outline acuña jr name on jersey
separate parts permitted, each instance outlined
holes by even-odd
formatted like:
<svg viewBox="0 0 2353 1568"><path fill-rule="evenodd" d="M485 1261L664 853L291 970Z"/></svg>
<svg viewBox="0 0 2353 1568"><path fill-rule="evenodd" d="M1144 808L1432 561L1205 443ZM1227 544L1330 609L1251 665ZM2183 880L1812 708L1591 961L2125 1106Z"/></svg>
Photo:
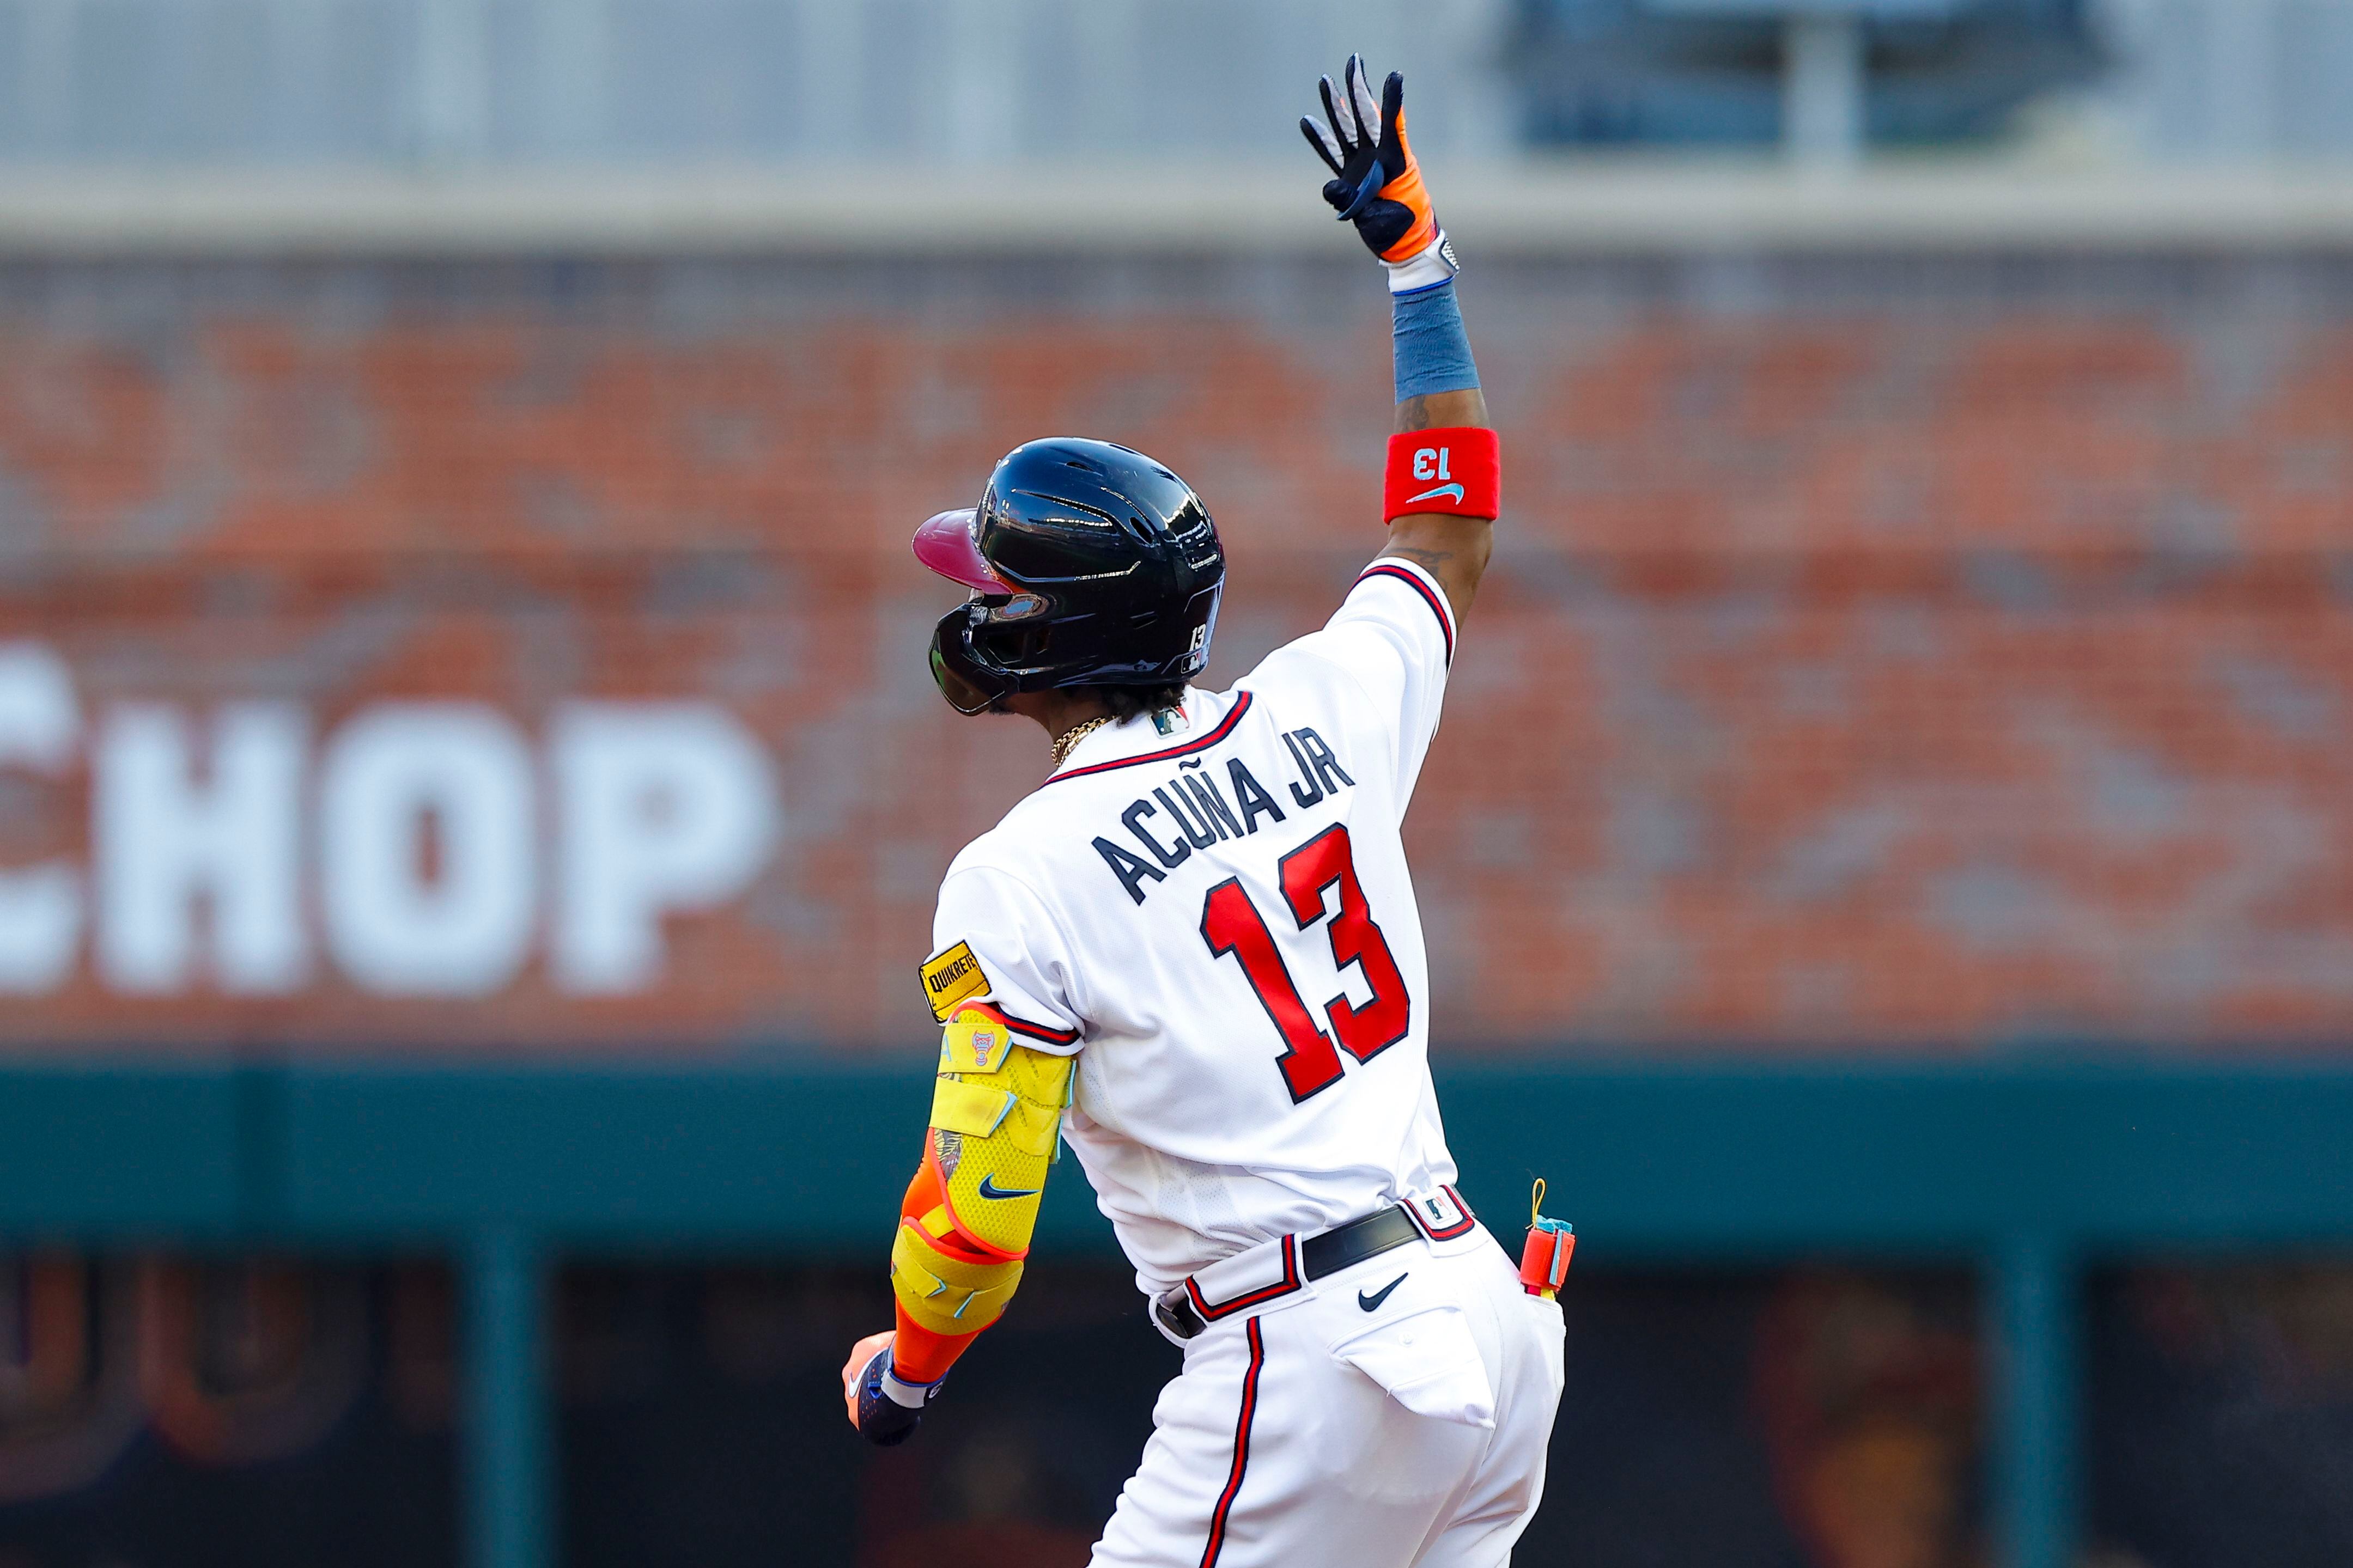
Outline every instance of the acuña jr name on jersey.
<svg viewBox="0 0 2353 1568"><path fill-rule="evenodd" d="M1282 824L1288 817L1277 796L1253 774L1242 756L1225 759L1226 790L1198 756L1176 764L1180 771L1120 812L1120 822L1142 853L1100 835L1092 840L1094 847L1134 903L1144 903L1147 883L1162 882L1196 850L1258 833L1266 821ZM1293 770L1286 790L1297 809L1313 808L1327 795L1355 784L1325 741L1310 726L1281 734ZM1163 814L1175 826L1165 844L1147 820ZM1247 692L1231 718L1237 721L1248 710Z"/></svg>

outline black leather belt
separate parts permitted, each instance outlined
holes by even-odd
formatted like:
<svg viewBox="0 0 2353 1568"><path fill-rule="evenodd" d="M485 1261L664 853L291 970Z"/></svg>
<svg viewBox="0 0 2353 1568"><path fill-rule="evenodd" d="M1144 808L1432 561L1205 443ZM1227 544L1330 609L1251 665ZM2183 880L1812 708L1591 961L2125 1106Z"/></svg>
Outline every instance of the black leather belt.
<svg viewBox="0 0 2353 1568"><path fill-rule="evenodd" d="M1395 1205L1317 1235L1298 1245L1300 1271L1307 1280L1315 1280L1418 1239L1423 1235L1402 1205ZM1209 1322L1196 1303L1187 1282L1166 1292L1153 1301L1153 1310L1159 1322L1179 1340L1189 1340L1205 1331ZM1256 1299L1274 1299L1255 1294L1239 1305L1255 1304Z"/></svg>

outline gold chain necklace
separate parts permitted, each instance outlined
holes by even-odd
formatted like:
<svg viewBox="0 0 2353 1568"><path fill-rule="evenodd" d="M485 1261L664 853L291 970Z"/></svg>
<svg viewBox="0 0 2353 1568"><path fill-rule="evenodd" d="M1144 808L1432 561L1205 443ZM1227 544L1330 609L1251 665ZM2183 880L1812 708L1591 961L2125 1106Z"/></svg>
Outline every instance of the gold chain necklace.
<svg viewBox="0 0 2353 1568"><path fill-rule="evenodd" d="M1113 721L1112 716L1105 714L1078 724L1050 742L1052 763L1050 772L1058 772L1064 764L1072 748L1087 735Z"/></svg>

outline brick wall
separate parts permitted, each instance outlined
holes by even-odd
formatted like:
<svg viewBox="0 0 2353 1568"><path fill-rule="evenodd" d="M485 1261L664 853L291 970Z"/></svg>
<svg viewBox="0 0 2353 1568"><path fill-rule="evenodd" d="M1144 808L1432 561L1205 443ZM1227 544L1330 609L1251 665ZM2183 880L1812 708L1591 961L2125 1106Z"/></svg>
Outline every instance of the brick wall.
<svg viewBox="0 0 2353 1568"><path fill-rule="evenodd" d="M1388 394L1381 299L1359 268L1144 261L998 265L678 260L632 264L21 265L0 270L0 643L56 656L71 679L71 744L0 773L0 950L26 942L29 868L52 867L76 899L67 954L14 967L0 1037L15 1041L712 1049L774 1039L844 1047L919 1041L929 898L949 857L1041 774L1043 747L1025 724L956 721L932 694L921 656L929 624L955 597L904 554L915 521L969 498L1003 448L1048 431L1105 435L1153 451L1204 491L1236 563L1213 675L1220 684L1322 616L1379 536L1373 500ZM1953 1048L2058 1037L2205 1046L2328 1043L2353 1031L2353 262L2200 260L1632 261L1473 268L1465 302L1508 447L1509 516L1409 829L1432 943L1440 1037L1461 1044L1672 1049ZM466 994L406 993L340 963L320 865L319 763L343 725L385 702L462 700L500 713L534 758L531 931L512 965ZM224 708L258 700L300 722L299 936L290 964L259 984L206 964L223 912L192 900L192 966L170 983L125 985L106 962L110 854L92 818L110 714L162 705L203 742ZM550 731L578 700L703 703L733 716L773 760L777 833L738 886L663 913L659 964L629 986L569 984L553 965L569 883Z"/></svg>

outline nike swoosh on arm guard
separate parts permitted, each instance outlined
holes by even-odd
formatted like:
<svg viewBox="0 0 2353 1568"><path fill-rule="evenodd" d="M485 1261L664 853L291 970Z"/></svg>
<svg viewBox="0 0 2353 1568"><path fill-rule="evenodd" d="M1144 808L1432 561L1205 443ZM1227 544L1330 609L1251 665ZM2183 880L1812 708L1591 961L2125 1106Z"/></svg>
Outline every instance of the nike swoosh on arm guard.
<svg viewBox="0 0 2353 1568"><path fill-rule="evenodd" d="M1034 1232L1047 1173L1058 1155L1061 1113L1070 1100L1076 1060L1018 1044L1006 1019L994 1007L976 1003L962 1005L945 1027L923 1167L909 1189L892 1255L892 1282L904 1333L911 1323L935 1339L924 1345L908 1344L898 1359L931 1377L942 1374L973 1335L999 1318L1018 1282Z"/></svg>
<svg viewBox="0 0 2353 1568"><path fill-rule="evenodd" d="M1069 1100L1075 1060L1020 1045L1001 1016L985 1004L967 1004L944 1030L927 1158L937 1169L944 1201L957 1235L1004 1257L1024 1256L1032 1235L1047 1173L1058 1152L1061 1113Z"/></svg>

